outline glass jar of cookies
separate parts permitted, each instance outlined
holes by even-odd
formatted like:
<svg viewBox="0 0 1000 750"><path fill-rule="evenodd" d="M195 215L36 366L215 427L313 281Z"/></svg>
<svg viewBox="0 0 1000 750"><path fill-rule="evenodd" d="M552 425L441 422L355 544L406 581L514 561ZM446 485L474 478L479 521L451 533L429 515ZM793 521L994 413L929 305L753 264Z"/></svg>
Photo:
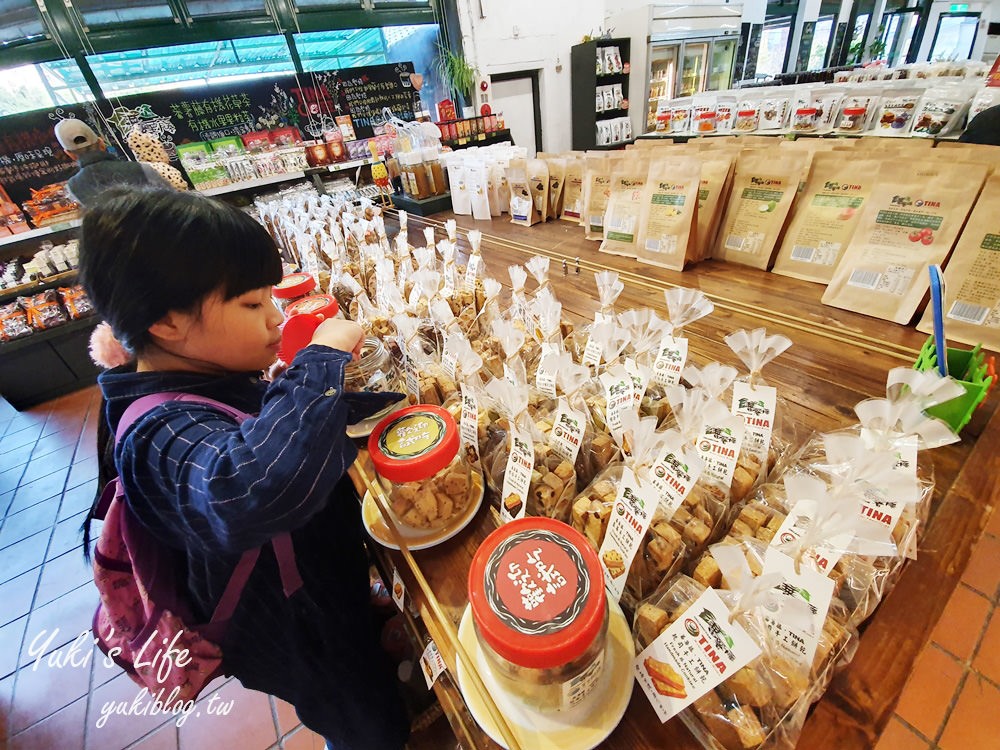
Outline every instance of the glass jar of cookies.
<svg viewBox="0 0 1000 750"><path fill-rule="evenodd" d="M470 462L465 451L461 450L458 426L449 412L438 406L419 404L395 412L382 420L369 435L368 448L372 462L388 497L393 521L409 530L426 531L442 529L464 517L472 505L478 504L483 492L483 475Z"/></svg>
<svg viewBox="0 0 1000 750"><path fill-rule="evenodd" d="M402 392L405 388L389 349L382 340L372 337L366 337L363 342L358 360L348 363L345 369L344 387L346 391L363 392Z"/></svg>
<svg viewBox="0 0 1000 750"><path fill-rule="evenodd" d="M596 554L581 534L563 522L545 518L523 518L503 525L483 541L475 555L469 572L468 593L477 638L491 672L505 691L538 711L553 712L568 710L581 703L598 685L605 663L609 613L602 570Z"/></svg>

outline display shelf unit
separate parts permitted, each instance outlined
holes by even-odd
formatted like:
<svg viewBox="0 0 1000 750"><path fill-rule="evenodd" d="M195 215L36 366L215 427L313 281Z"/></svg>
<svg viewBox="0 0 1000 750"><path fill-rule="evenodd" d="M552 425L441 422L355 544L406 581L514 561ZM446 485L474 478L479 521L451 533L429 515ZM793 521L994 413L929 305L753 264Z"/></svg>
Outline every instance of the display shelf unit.
<svg viewBox="0 0 1000 750"><path fill-rule="evenodd" d="M0 343L0 394L19 411L52 398L93 384L100 369L90 360L88 349L90 334L99 321L98 317L92 316L8 342ZM0 243L0 261L34 253L32 243L37 247L44 238L77 229L81 223L79 218L4 238ZM54 275L36 283L0 290L0 304L10 303L19 296L29 296L50 289L75 283L77 271L73 270Z"/></svg>
<svg viewBox="0 0 1000 750"><path fill-rule="evenodd" d="M469 148L479 146L486 146L506 141L513 143L511 132L508 128L499 130L473 136L466 138L450 140L442 140L442 145L446 145L455 150Z"/></svg>
<svg viewBox="0 0 1000 750"><path fill-rule="evenodd" d="M277 183L302 179L307 175L304 171L297 171L284 174L233 183L217 187L196 191L206 196L214 196L271 185Z"/></svg>
<svg viewBox="0 0 1000 750"><path fill-rule="evenodd" d="M629 72L597 75L596 68L597 51L610 47L618 47L623 64L630 65L630 40L626 38L592 40L571 48L571 103L572 149L581 151L595 149L597 142L597 123L602 120L629 116L629 107L597 112L595 101L597 87L621 83L625 100L629 102ZM603 148L624 148L625 142Z"/></svg>

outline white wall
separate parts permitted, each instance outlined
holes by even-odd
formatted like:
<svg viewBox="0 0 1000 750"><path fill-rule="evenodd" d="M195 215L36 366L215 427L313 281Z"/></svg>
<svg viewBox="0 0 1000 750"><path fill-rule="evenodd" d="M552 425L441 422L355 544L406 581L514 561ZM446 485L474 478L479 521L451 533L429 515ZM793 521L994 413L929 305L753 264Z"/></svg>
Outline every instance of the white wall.
<svg viewBox="0 0 1000 750"><path fill-rule="evenodd" d="M458 0L466 58L487 78L492 74L535 69L539 71L543 150L553 152L569 150L571 145L570 49L589 33L596 33L604 21L604 0Z"/></svg>

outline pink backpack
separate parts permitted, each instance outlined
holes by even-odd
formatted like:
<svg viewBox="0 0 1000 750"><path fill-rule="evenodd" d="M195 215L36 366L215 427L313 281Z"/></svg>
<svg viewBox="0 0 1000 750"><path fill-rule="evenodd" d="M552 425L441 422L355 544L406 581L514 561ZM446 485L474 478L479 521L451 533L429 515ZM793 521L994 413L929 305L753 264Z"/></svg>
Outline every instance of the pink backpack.
<svg viewBox="0 0 1000 750"><path fill-rule="evenodd" d="M98 646L167 709L195 698L208 683L223 673L221 644L229 621L260 554L260 547L244 552L208 624L196 624L176 578L173 553L149 534L129 509L119 477L114 479L103 490L95 517L105 521L94 552L94 576L101 598L93 619L93 630ZM161 393L139 398L125 410L115 436L116 445L133 422L156 406L169 401L188 401L207 404L243 422L249 415L206 397L180 393ZM286 532L276 535L271 541L278 563L285 596L289 597L303 585L295 561L290 535Z"/></svg>

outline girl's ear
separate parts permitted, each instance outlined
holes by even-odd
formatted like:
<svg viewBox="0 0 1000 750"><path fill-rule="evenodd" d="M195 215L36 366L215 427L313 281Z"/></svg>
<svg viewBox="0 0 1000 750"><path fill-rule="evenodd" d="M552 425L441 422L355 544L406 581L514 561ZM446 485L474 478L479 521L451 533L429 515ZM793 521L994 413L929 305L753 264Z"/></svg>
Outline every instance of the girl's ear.
<svg viewBox="0 0 1000 750"><path fill-rule="evenodd" d="M149 327L148 332L155 339L166 341L179 341L185 339L193 321L191 314L175 311L168 311L162 318Z"/></svg>

